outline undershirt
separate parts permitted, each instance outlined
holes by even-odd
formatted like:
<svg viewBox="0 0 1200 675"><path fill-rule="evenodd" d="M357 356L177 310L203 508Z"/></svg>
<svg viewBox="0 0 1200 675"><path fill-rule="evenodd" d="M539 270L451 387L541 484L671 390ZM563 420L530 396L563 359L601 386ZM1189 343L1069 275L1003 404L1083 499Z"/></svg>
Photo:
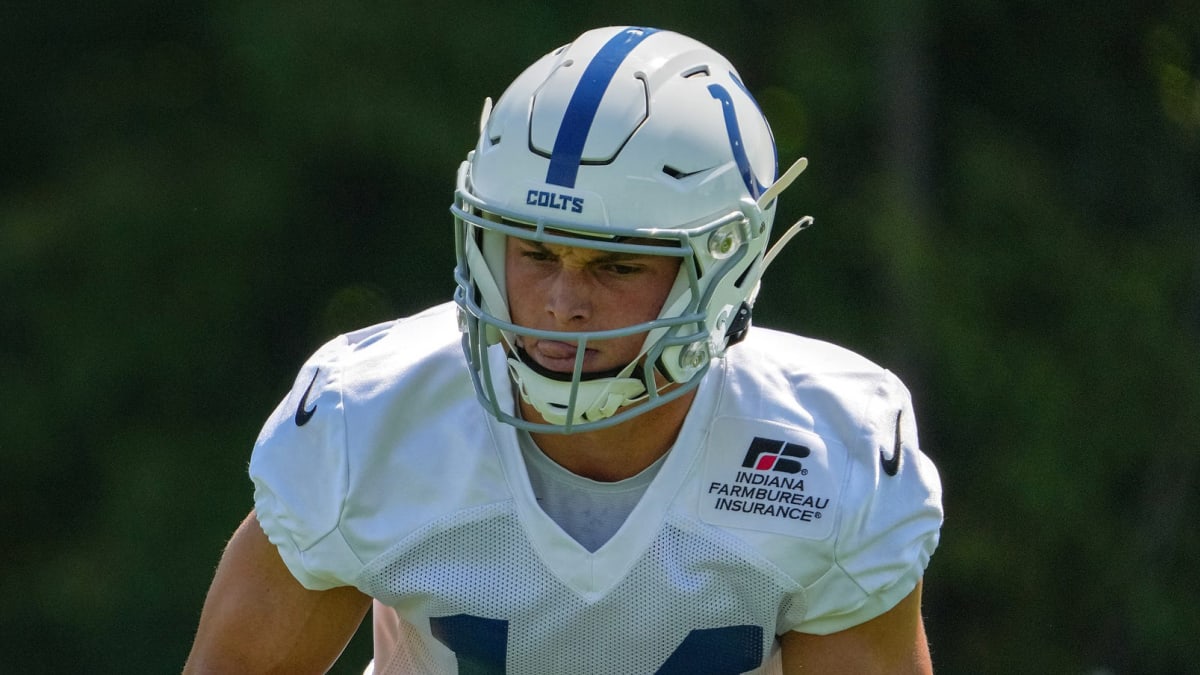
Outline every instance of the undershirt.
<svg viewBox="0 0 1200 675"><path fill-rule="evenodd" d="M518 431L518 438L534 494L541 509L569 535L589 552L594 552L604 545L618 530L639 501L665 460L665 454L644 470L629 478L613 482L596 481L573 473L558 464L544 454L526 431Z"/></svg>

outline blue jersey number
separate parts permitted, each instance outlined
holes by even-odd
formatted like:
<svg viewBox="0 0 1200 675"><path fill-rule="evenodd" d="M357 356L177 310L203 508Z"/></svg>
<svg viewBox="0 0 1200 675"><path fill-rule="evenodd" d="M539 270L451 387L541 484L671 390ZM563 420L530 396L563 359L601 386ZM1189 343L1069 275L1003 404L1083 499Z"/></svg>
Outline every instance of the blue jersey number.
<svg viewBox="0 0 1200 675"><path fill-rule="evenodd" d="M656 675L693 675L700 672L715 675L735 675L760 667L763 657L762 640L763 634L761 626L741 625L721 628L692 630L658 670ZM460 675L504 675L507 649L508 621L461 615L430 618L432 634L456 655Z"/></svg>

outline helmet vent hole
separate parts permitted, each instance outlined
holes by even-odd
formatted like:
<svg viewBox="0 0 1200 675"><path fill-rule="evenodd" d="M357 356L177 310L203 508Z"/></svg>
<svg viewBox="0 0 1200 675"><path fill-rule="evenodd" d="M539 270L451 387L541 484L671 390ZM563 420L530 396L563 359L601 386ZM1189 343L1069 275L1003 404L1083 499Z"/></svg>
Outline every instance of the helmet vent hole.
<svg viewBox="0 0 1200 675"><path fill-rule="evenodd" d="M679 169L672 167L668 165L664 165L662 171L667 175L675 179L679 179L685 176L687 174L685 172Z"/></svg>
<svg viewBox="0 0 1200 675"><path fill-rule="evenodd" d="M761 253L753 263L743 270L735 282L733 286L741 290L751 270L757 267L761 258Z"/></svg>
<svg viewBox="0 0 1200 675"><path fill-rule="evenodd" d="M687 171L673 167L665 164L662 169L663 173L672 178L677 180L681 180L702 172L704 169L693 171Z"/></svg>
<svg viewBox="0 0 1200 675"><path fill-rule="evenodd" d="M711 75L708 65L700 65L684 71L680 75L685 79L701 76L707 77Z"/></svg>

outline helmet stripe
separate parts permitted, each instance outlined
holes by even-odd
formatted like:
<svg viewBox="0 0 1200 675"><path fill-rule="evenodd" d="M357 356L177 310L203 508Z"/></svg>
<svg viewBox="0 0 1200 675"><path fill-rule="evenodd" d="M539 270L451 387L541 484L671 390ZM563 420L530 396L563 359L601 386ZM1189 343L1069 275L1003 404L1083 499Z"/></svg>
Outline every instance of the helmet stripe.
<svg viewBox="0 0 1200 675"><path fill-rule="evenodd" d="M759 182L755 176L743 143L742 136L734 104L728 90L718 84L712 84L708 88L711 95L721 103L728 136L734 158L745 185L751 195L756 201L767 187Z"/></svg>
<svg viewBox="0 0 1200 675"><path fill-rule="evenodd" d="M574 188L586 140L604 94L620 65L633 49L656 30L647 28L629 28L614 35L596 54L586 68L568 104L554 144L546 179L546 183Z"/></svg>

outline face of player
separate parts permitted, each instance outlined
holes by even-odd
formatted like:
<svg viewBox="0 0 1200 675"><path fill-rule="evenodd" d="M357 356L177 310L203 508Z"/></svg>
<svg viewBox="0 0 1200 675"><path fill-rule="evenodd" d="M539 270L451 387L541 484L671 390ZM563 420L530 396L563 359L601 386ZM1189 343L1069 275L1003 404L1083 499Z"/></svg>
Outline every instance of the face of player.
<svg viewBox="0 0 1200 675"><path fill-rule="evenodd" d="M536 242L508 236L506 247L506 272L508 303L514 324L535 329L573 332L616 329L656 319L677 275L681 259L671 256L636 255ZM587 343L583 372L600 372L622 367L638 357L645 333ZM571 372L575 365L577 343L522 336L519 344L539 366L556 372Z"/></svg>

